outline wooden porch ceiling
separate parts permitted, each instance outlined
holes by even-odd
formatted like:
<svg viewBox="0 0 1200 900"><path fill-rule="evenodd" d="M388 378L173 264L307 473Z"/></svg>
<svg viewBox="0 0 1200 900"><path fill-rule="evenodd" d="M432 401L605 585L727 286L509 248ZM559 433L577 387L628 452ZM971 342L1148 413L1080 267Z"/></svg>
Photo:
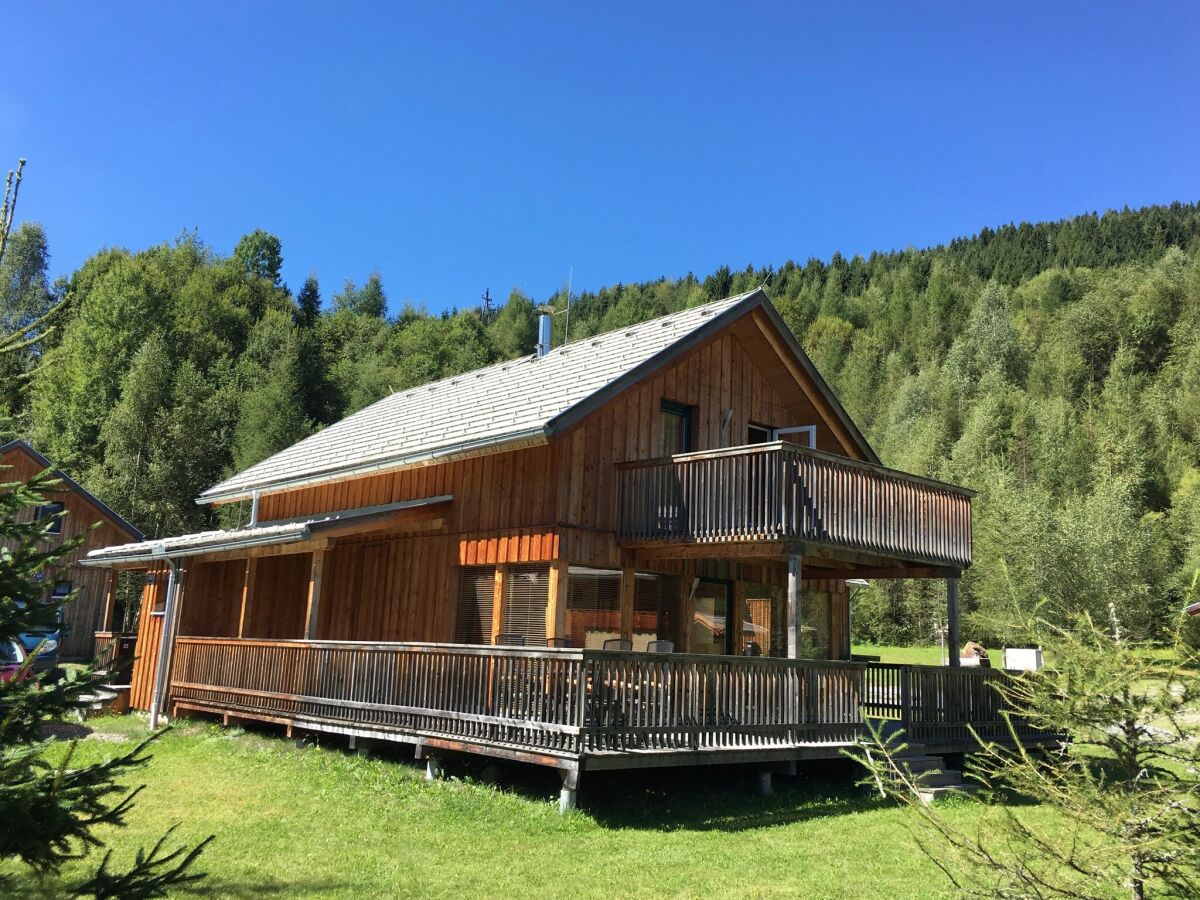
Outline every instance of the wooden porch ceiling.
<svg viewBox="0 0 1200 900"><path fill-rule="evenodd" d="M633 567L662 560L690 560L713 559L785 567L790 556L802 556L805 577L834 579L857 578L956 578L961 576L961 569L918 560L895 558L808 542L758 541L707 542L683 544L653 543L624 545L627 562Z"/></svg>
<svg viewBox="0 0 1200 900"><path fill-rule="evenodd" d="M380 533L417 534L437 532L445 529L447 522L447 512L453 500L447 499L436 503L327 522L314 522L310 529L311 537L307 540L273 544L265 544L207 552L200 550L186 555L186 559L195 562L217 562L238 559L252 559L310 553L329 549L340 538L366 536ZM104 567L114 569L147 570L156 562L115 560Z"/></svg>

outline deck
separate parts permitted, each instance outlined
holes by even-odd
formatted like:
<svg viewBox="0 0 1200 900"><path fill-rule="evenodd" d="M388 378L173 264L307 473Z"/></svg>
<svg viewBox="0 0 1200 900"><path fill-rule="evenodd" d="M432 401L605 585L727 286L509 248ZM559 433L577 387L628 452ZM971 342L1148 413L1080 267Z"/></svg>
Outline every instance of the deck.
<svg viewBox="0 0 1200 900"><path fill-rule="evenodd" d="M620 463L620 539L627 546L796 542L916 564L963 568L971 565L971 490L785 442L774 442Z"/></svg>
<svg viewBox="0 0 1200 900"><path fill-rule="evenodd" d="M944 753L974 750L971 728L984 737L1002 739L1009 734L992 681L1009 676L989 670L769 658L413 643L369 643L181 637L176 641L171 680L171 709L274 722L292 728L416 745L419 756L446 750L490 755L556 767L576 777L585 770L727 763L773 762L837 756L865 736L867 717L898 721L912 738ZM1035 744L1055 738L1018 724L1021 739Z"/></svg>

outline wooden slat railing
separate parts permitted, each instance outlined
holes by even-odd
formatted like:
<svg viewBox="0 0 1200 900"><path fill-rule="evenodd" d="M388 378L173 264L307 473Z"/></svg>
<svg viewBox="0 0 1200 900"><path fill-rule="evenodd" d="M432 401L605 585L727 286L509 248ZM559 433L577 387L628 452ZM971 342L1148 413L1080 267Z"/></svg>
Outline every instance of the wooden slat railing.
<svg viewBox="0 0 1200 900"><path fill-rule="evenodd" d="M710 751L794 747L809 744L853 743L864 731L858 705L863 665L850 663L749 657L586 651L584 655L589 692L583 742L585 751Z"/></svg>
<svg viewBox="0 0 1200 900"><path fill-rule="evenodd" d="M629 542L716 542L758 540L800 540L957 567L971 565L971 492L966 489L784 442L776 442L620 464L620 539Z"/></svg>
<svg viewBox="0 0 1200 900"><path fill-rule="evenodd" d="M579 686L583 669L582 652L467 645L243 640L179 637L172 678L172 701L294 721L472 742L550 754L576 754L580 744Z"/></svg>
<svg viewBox="0 0 1200 900"><path fill-rule="evenodd" d="M971 732L986 740L1006 740L1012 737L1004 716L1006 706L1003 695L997 688L1001 679L1016 677L1005 671L971 667L952 667L873 663L868 664L864 676L861 703L863 715L898 722L909 739L930 744L971 746L975 742ZM1043 741L1061 737L1056 733L1036 729L1019 716L1011 715L1013 726L1022 741Z"/></svg>
<svg viewBox="0 0 1200 900"><path fill-rule="evenodd" d="M858 702L862 664L759 658L432 644L388 644L245 640L185 637L177 640L172 681L172 702L287 721L465 741L522 751L563 755L632 750L726 750L852 742L862 731Z"/></svg>
<svg viewBox="0 0 1200 900"><path fill-rule="evenodd" d="M899 721L911 740L969 748L971 727L983 738L1008 738L993 680L1011 676L993 670L786 659L435 644L246 640L186 637L177 639L171 701L213 711L397 737L439 739L527 754L563 757L660 752L707 754L758 750L849 744L864 736L866 716ZM1017 721L1018 734L1033 741L1052 738Z"/></svg>

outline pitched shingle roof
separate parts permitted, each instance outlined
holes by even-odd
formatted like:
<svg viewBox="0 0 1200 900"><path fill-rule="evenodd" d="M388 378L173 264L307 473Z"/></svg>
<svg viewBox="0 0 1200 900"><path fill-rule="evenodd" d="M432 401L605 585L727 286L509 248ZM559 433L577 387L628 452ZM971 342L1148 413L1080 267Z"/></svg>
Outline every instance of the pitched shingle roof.
<svg viewBox="0 0 1200 900"><path fill-rule="evenodd" d="M25 439L16 439L0 446L0 458L12 450L18 450L24 453L45 469L53 469L56 477L111 520L113 524L131 536L140 540L144 535L139 529L60 469L56 469L51 461L37 450Z"/></svg>
<svg viewBox="0 0 1200 900"><path fill-rule="evenodd" d="M202 493L199 502L227 501L248 498L254 490L278 490L443 459L543 443L554 433L590 411L599 402L700 341L756 306L763 305L776 316L761 288L750 292L689 309L555 348L541 358L531 355L393 394L251 467Z"/></svg>

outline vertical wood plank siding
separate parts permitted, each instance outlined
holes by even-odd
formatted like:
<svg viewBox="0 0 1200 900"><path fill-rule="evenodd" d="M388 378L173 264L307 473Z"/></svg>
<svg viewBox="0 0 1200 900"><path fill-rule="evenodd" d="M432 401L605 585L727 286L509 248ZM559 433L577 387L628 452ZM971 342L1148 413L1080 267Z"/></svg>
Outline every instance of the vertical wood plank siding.
<svg viewBox="0 0 1200 900"><path fill-rule="evenodd" d="M699 452L621 465L621 539L633 542L724 542L744 540L798 540L961 567L971 564L970 493L952 486L787 443L777 442L719 451Z"/></svg>
<svg viewBox="0 0 1200 900"><path fill-rule="evenodd" d="M67 541L85 534L83 542L60 563L46 571L46 582L52 585L57 581L70 581L78 596L64 607L64 623L68 626L67 633L60 638L59 653L61 657L91 657L95 650L95 632L101 629L105 594L108 586L109 572L102 570L77 566L77 562L91 550L131 541L133 537L114 524L89 501L74 491L64 486L58 490L47 493L46 502L63 502L66 514L62 520L62 534L50 539L55 542ZM21 449L13 448L0 457L0 482L25 482L45 469ZM30 509L22 512L21 521L32 521L36 511Z"/></svg>

